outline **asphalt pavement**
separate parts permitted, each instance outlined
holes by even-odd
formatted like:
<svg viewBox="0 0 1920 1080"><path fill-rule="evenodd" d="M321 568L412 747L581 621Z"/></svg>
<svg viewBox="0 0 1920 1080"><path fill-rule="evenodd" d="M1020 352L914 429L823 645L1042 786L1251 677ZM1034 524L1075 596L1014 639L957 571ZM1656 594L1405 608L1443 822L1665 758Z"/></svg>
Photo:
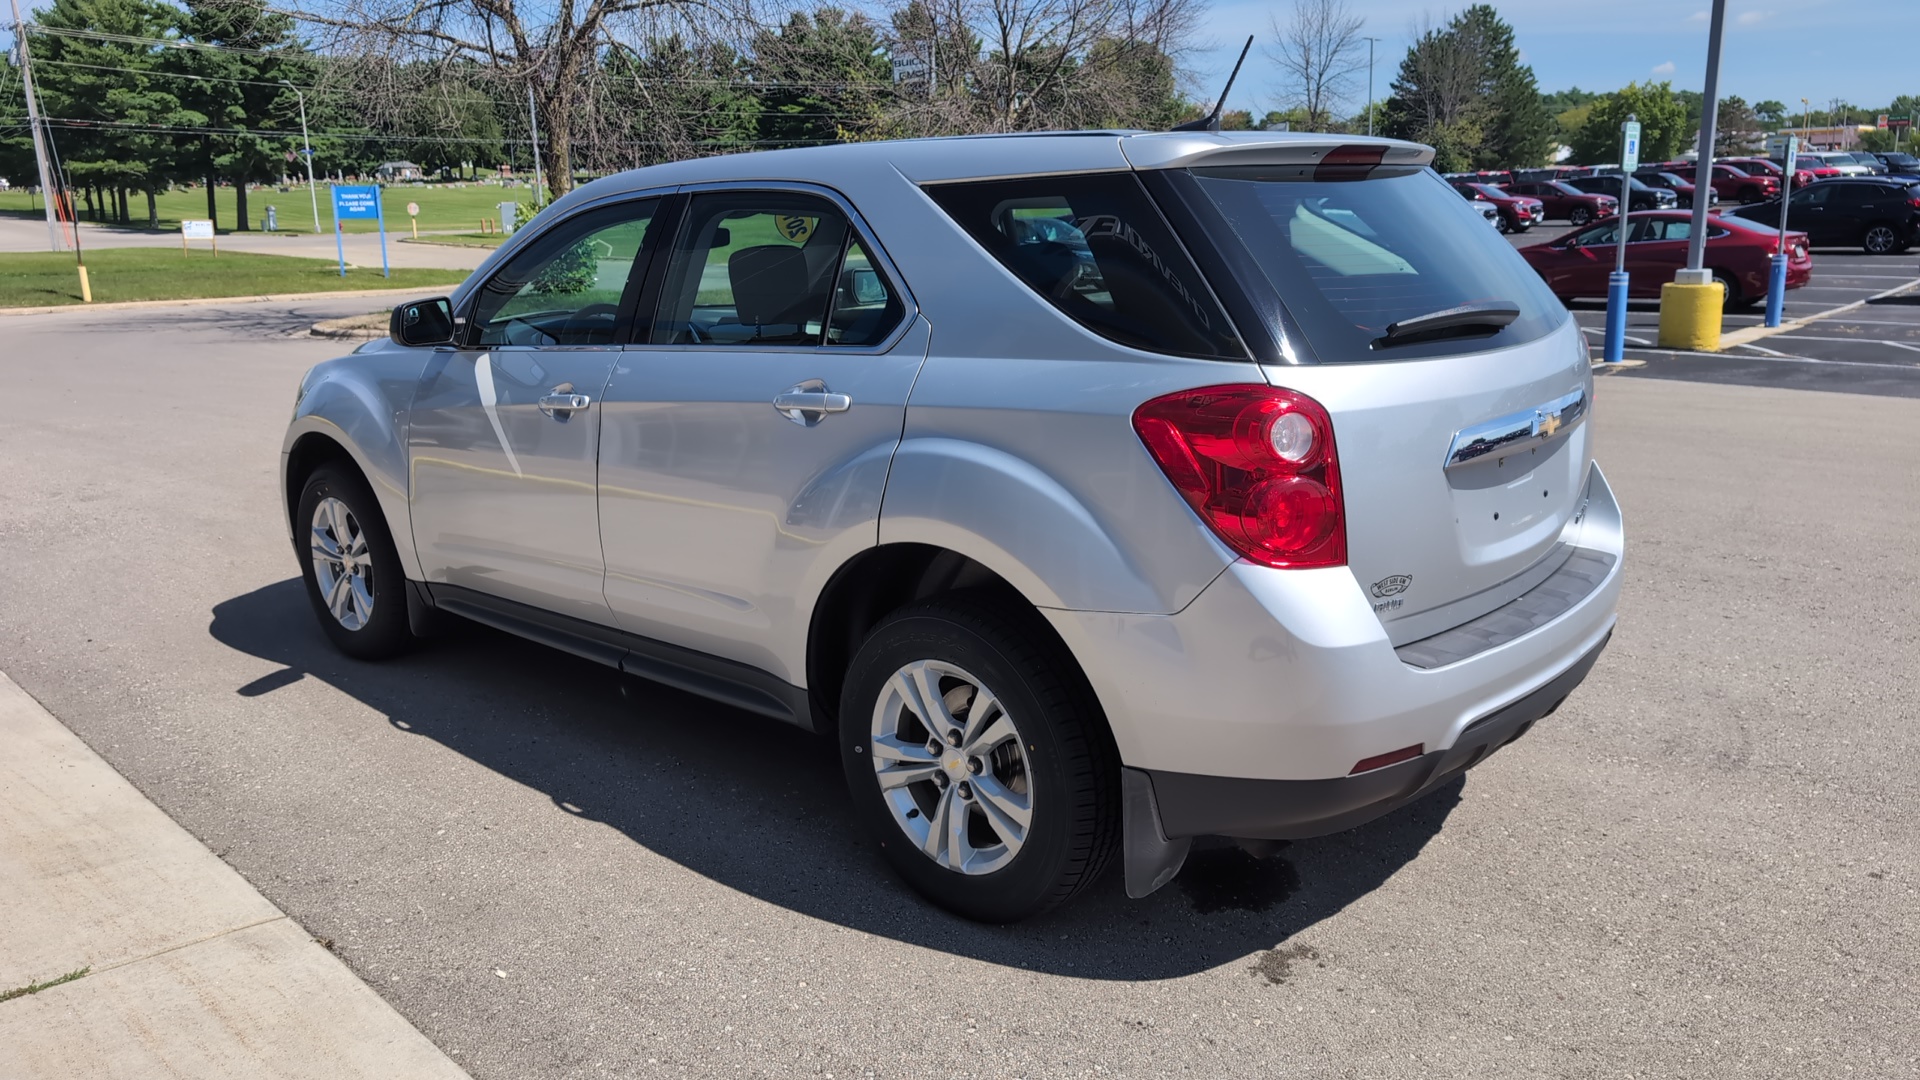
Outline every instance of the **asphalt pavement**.
<svg viewBox="0 0 1920 1080"><path fill-rule="evenodd" d="M475 1078L728 1076L937 1077L1894 1077L1920 1074L1920 778L1907 764L1920 755L1920 471L1913 463L1920 404L1902 397L1633 378L1601 379L1594 413L1600 460L1625 507L1630 539L1619 630L1586 684L1551 718L1464 779L1386 820L1257 858L1230 846L1199 850L1177 882L1145 901L1128 901L1116 873L1071 907L1012 929L962 923L917 900L855 831L833 754L808 735L469 625L394 663L360 664L331 652L305 604L274 485L278 446L300 372L338 347L301 336L315 319L364 311L362 300L0 315L0 668L338 957Z"/></svg>

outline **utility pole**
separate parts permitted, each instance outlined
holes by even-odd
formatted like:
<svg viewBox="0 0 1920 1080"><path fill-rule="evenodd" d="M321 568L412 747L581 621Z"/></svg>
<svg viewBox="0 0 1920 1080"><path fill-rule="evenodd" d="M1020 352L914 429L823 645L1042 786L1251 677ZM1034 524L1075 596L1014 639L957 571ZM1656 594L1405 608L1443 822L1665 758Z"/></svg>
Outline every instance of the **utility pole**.
<svg viewBox="0 0 1920 1080"><path fill-rule="evenodd" d="M28 43L18 0L12 0L12 9L29 125L31 130L49 237L51 251L58 252L65 248L58 220L56 205L57 199L31 77Z"/></svg>
<svg viewBox="0 0 1920 1080"><path fill-rule="evenodd" d="M1364 37L1369 46L1368 81L1367 127L1367 135L1374 136L1374 70L1375 44L1381 39L1377 37Z"/></svg>
<svg viewBox="0 0 1920 1080"><path fill-rule="evenodd" d="M542 167L537 119L533 89L530 83L527 88L528 105L534 164L534 196L536 206L544 204L544 185L542 175Z"/></svg>
<svg viewBox="0 0 1920 1080"><path fill-rule="evenodd" d="M313 156L308 132L303 93L288 80L283 79L278 82L294 91L298 98L303 140L303 153L309 185L310 199L312 205L314 228L314 234L319 235L321 231L320 218L317 205L317 191L315 185L313 170Z"/></svg>

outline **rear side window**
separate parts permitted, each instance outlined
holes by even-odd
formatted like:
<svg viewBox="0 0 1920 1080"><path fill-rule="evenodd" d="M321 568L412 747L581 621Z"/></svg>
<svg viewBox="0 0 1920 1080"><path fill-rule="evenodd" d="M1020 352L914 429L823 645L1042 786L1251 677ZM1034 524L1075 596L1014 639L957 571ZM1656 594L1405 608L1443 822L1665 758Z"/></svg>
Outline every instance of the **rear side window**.
<svg viewBox="0 0 1920 1080"><path fill-rule="evenodd" d="M929 196L1016 277L1082 326L1108 339L1139 349L1190 356L1244 360L1248 355L1220 305L1134 175L1115 173L928 186Z"/></svg>
<svg viewBox="0 0 1920 1080"><path fill-rule="evenodd" d="M1473 212L1464 213L1439 179L1425 170L1374 170L1366 180L1322 180L1296 167L1237 167L1193 170L1199 187L1218 209L1231 235L1220 241L1240 244L1296 319L1322 362L1413 359L1506 347L1543 337L1570 317L1530 266ZM1520 315L1501 329L1462 328L1461 336L1389 343L1383 339L1391 324L1457 307L1502 302L1518 305Z"/></svg>

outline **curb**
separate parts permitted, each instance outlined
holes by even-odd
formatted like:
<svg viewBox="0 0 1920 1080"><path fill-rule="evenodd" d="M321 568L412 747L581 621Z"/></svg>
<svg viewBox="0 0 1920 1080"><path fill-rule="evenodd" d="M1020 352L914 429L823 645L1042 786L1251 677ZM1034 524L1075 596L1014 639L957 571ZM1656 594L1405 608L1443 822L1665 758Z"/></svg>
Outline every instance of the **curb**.
<svg viewBox="0 0 1920 1080"><path fill-rule="evenodd" d="M434 285L421 288L398 288L281 294L245 295L146 301L134 301L11 308L0 307L0 317L48 314L78 311L92 311L191 306L238 303L283 302L316 299L349 298L367 296L415 296L430 295Z"/></svg>

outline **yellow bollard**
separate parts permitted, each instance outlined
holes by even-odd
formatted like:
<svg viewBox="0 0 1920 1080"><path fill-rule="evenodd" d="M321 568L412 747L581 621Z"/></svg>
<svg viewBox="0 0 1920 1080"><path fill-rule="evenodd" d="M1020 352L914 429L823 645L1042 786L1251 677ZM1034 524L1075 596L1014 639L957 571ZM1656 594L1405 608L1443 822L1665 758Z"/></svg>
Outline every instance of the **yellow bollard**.
<svg viewBox="0 0 1920 1080"><path fill-rule="evenodd" d="M1723 304L1726 290L1717 282L1706 284L1684 284L1671 282L1662 284L1658 341L1659 348L1688 351L1718 352L1720 348Z"/></svg>
<svg viewBox="0 0 1920 1080"><path fill-rule="evenodd" d="M91 303L92 299L89 279L87 270L84 264L78 264L78 271L83 303Z"/></svg>

